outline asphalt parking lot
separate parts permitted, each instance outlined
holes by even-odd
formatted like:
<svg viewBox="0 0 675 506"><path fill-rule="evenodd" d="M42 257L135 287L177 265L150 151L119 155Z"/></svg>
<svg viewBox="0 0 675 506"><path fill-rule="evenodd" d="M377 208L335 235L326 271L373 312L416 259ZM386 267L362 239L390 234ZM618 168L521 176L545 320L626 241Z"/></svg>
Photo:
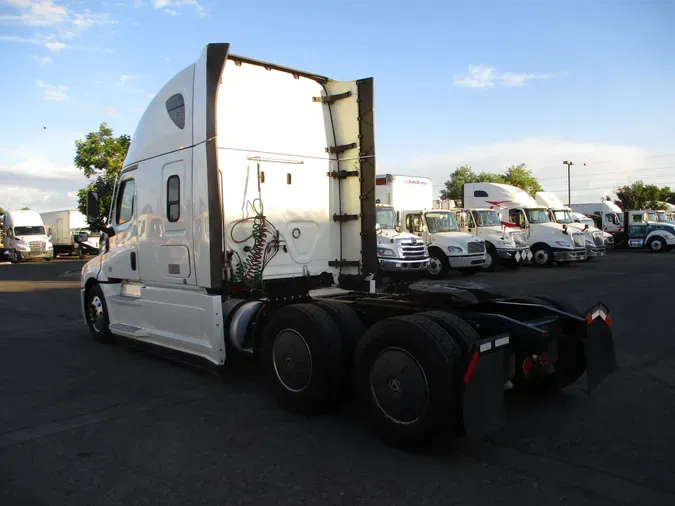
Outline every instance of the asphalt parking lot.
<svg viewBox="0 0 675 506"><path fill-rule="evenodd" d="M669 312L674 310L675 253L611 252L608 257L582 265L480 274L473 278L517 294L544 294L567 297L582 309L600 300L611 308L620 370L591 394L584 392L582 380L540 404L514 399L507 404L507 426L481 441L464 439L424 454L404 453L381 444L350 405L331 415L310 420L281 410L269 394L258 370L238 371L226 383L206 373L122 346L104 346L93 343L79 313L78 274L82 261L58 260L51 263L0 265L0 503L4 505L161 505L328 504L548 505L675 505L675 339L669 330Z"/></svg>

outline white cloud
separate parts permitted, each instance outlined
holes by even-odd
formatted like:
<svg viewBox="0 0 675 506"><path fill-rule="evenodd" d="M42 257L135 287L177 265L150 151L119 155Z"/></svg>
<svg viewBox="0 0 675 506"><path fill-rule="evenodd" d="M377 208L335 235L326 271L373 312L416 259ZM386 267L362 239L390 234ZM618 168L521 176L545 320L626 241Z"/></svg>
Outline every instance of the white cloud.
<svg viewBox="0 0 675 506"><path fill-rule="evenodd" d="M561 163L565 160L572 160L574 164L571 169L571 185L573 202L594 202L606 195L612 195L616 188L640 179L649 184L675 186L675 153L660 154L635 146L627 146L586 142L578 142L562 139L539 139L535 138L462 148L446 154L425 155L414 157L404 163L392 163L386 171L394 173L400 172L432 178L436 194L443 188L443 184L454 170L461 165L470 165L475 172L504 172L507 166L525 163L546 190L555 193L563 202L567 202L567 167Z"/></svg>
<svg viewBox="0 0 675 506"><path fill-rule="evenodd" d="M67 179L80 180L84 179L82 172L72 165L67 165L59 166L40 156L30 153L28 157L23 157L20 162L12 163L4 163L0 160L0 173L11 174L17 176L25 176L36 179Z"/></svg>
<svg viewBox="0 0 675 506"><path fill-rule="evenodd" d="M174 16L178 14L175 8L186 7L191 7L202 17L206 15L204 7L200 4L198 0L153 0L153 7L156 9L163 9L166 14Z"/></svg>
<svg viewBox="0 0 675 506"><path fill-rule="evenodd" d="M47 84L37 79L36 83L39 88L43 89L43 99L47 100L56 101L61 101L68 100L69 96L65 93L69 90L66 86L59 85L55 85Z"/></svg>
<svg viewBox="0 0 675 506"><path fill-rule="evenodd" d="M121 116L121 115L118 109L114 107L108 106L100 108L101 112L104 116L112 117L116 118Z"/></svg>
<svg viewBox="0 0 675 506"><path fill-rule="evenodd" d="M522 86L529 81L537 79L548 79L560 75L564 75L565 72L558 74L547 74L517 73L509 72L501 73L494 67L481 64L482 65L469 65L469 69L466 74L456 77L453 84L459 86L477 88L490 88L500 84L513 87L518 86Z"/></svg>
<svg viewBox="0 0 675 506"><path fill-rule="evenodd" d="M39 57L35 55L33 55L33 59L39 62L40 65L45 65L49 64L53 62L52 58L46 57Z"/></svg>
<svg viewBox="0 0 675 506"><path fill-rule="evenodd" d="M32 44L41 46L46 48L53 52L57 52L63 49L90 52L112 53L116 52L112 49L106 48L99 48L91 46L87 46L68 44L62 42L44 39L15 36L10 36L0 35L0 41L15 43Z"/></svg>
<svg viewBox="0 0 675 506"><path fill-rule="evenodd" d="M3 0L3 2L13 10L12 14L0 14L0 23L15 25L49 27L57 32L47 35L36 34L34 37L0 36L0 40L7 42L35 44L44 46L53 51L58 51L66 47L64 40L72 39L77 37L94 26L115 24L119 21L112 19L108 13L95 13L87 8L80 11L76 11L68 6L57 3L52 0ZM71 49L85 50L74 45ZM86 50L97 51L94 47Z"/></svg>
<svg viewBox="0 0 675 506"><path fill-rule="evenodd" d="M47 188L40 188L32 186L8 185L0 184L0 202L4 208L12 210L18 210L25 206L33 210L40 212L45 212L64 209L77 209L77 191L66 192L51 190Z"/></svg>

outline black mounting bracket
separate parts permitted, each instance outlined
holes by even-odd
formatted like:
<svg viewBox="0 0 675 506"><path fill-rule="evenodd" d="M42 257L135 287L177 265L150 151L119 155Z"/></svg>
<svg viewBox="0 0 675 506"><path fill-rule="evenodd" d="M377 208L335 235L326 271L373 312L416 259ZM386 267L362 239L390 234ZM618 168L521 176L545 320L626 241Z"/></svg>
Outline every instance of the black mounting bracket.
<svg viewBox="0 0 675 506"><path fill-rule="evenodd" d="M342 259L344 260L339 260L329 261L328 264L331 267L359 267L361 262L357 261L352 261L346 260Z"/></svg>
<svg viewBox="0 0 675 506"><path fill-rule="evenodd" d="M329 95L316 97L312 97L312 101L315 102L331 104L339 100L352 96L351 90L346 92L334 95Z"/></svg>
<svg viewBox="0 0 675 506"><path fill-rule="evenodd" d="M342 145L331 147L326 147L325 150L328 153L332 154L341 153L350 149L353 149L359 146L358 145L355 141L354 143L353 143Z"/></svg>
<svg viewBox="0 0 675 506"><path fill-rule="evenodd" d="M356 214L339 214L335 213L333 216L333 221L336 222L342 222L354 220L358 220L360 215Z"/></svg>
<svg viewBox="0 0 675 506"><path fill-rule="evenodd" d="M356 176L360 175L358 170L349 171L341 170L339 171L334 171L328 172L325 174L329 177L331 177L339 179L344 179L351 176Z"/></svg>

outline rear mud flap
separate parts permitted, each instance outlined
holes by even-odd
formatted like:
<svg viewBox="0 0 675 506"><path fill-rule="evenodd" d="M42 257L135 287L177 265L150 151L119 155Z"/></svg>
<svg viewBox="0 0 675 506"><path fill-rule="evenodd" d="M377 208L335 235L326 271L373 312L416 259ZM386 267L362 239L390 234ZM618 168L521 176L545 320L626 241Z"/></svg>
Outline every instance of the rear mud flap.
<svg viewBox="0 0 675 506"><path fill-rule="evenodd" d="M586 312L586 337L583 342L584 352L586 365L587 385L588 390L594 389L611 374L615 372L618 368L611 327L612 322L608 308L602 304L598 303Z"/></svg>
<svg viewBox="0 0 675 506"><path fill-rule="evenodd" d="M491 338L479 340L474 343L469 353L470 360L466 370L463 375L464 387L462 395L462 421L464 434L473 437L482 437L502 427L505 422L504 393L504 367L503 348L509 344L509 335L500 335Z"/></svg>

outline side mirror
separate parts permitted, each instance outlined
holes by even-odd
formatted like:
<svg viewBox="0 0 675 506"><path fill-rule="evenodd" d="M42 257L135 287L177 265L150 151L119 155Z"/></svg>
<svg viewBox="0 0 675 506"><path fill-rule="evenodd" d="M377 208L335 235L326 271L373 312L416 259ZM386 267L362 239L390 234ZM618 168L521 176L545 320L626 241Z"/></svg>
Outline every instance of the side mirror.
<svg viewBox="0 0 675 506"><path fill-rule="evenodd" d="M397 233L400 233L402 231L402 227L401 229L400 225L395 225L395 227L394 228Z"/></svg>
<svg viewBox="0 0 675 506"><path fill-rule="evenodd" d="M376 223L375 226L375 231L379 233L381 231L381 227L379 223Z"/></svg>
<svg viewBox="0 0 675 506"><path fill-rule="evenodd" d="M93 191L87 191L86 209L87 221L90 224L94 224L98 222L99 214L99 197L97 192Z"/></svg>

